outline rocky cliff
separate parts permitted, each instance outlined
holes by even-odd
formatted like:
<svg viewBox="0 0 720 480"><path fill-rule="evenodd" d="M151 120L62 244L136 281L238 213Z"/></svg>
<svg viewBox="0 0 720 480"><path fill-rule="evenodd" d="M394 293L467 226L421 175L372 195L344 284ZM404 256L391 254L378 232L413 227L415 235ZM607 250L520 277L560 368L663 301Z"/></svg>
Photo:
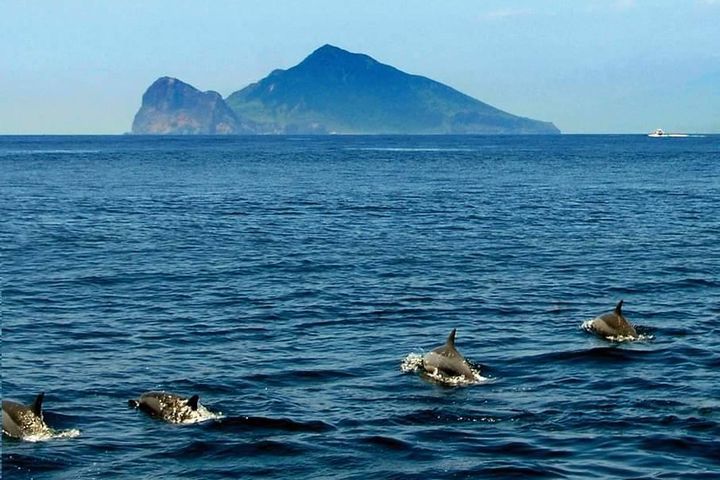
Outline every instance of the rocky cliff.
<svg viewBox="0 0 720 480"><path fill-rule="evenodd" d="M224 134L254 133L254 129L240 121L218 93L213 91L202 92L190 85L174 78L162 77L155 81L143 95L141 108L135 116L132 127L132 134L205 134L209 135Z"/></svg>

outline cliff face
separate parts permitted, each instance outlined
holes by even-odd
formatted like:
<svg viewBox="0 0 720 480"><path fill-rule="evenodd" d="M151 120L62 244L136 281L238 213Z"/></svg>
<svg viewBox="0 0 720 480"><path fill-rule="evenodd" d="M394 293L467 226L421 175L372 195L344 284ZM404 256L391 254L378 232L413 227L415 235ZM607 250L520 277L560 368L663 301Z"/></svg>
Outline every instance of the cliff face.
<svg viewBox="0 0 720 480"><path fill-rule="evenodd" d="M239 120L235 114L227 105L219 93L212 91L202 92L192 86L177 79L168 77L162 77L155 81L144 94L142 100L142 106L135 116L132 127L132 134L205 134L209 135L224 134L252 133L254 130Z"/></svg>
<svg viewBox="0 0 720 480"><path fill-rule="evenodd" d="M554 134L560 132L553 124L516 116L498 109L466 95L443 84L421 76L408 74L388 65L380 63L367 55L352 53L330 45L325 45L314 52L299 64L287 70L276 70L260 81L230 95L227 100L228 105L239 115L255 122L260 129L268 133L297 133L424 134Z"/></svg>

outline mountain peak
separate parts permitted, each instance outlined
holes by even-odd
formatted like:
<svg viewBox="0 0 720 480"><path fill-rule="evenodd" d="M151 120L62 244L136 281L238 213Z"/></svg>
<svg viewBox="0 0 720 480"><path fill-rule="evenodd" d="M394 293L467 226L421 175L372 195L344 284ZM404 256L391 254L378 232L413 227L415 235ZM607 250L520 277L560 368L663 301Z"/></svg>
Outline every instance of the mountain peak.
<svg viewBox="0 0 720 480"><path fill-rule="evenodd" d="M348 51L330 44L325 44L314 51L306 58L319 57L331 57L335 58L345 56L349 56L360 55Z"/></svg>
<svg viewBox="0 0 720 480"><path fill-rule="evenodd" d="M317 54L338 53L351 53L349 52L336 46L329 44L325 44L315 50L311 55Z"/></svg>
<svg viewBox="0 0 720 480"><path fill-rule="evenodd" d="M183 83L184 85L184 82L183 82L178 79L174 77L167 76L163 76L158 78L154 83L153 81L153 85L168 84L172 84L176 82Z"/></svg>
<svg viewBox="0 0 720 480"><path fill-rule="evenodd" d="M301 62L297 67L322 68L324 69L329 68L344 68L350 66L361 67L366 67L370 65L376 65L379 63L367 55L350 52L341 48L329 44L325 44L314 51Z"/></svg>

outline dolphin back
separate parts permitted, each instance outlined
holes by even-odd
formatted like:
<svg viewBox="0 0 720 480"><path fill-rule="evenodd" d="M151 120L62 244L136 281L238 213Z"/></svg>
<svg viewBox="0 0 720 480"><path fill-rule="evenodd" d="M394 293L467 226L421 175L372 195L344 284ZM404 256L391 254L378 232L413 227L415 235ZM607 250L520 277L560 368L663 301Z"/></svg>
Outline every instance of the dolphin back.
<svg viewBox="0 0 720 480"><path fill-rule="evenodd" d="M48 427L44 422L42 416L42 401L44 394L40 393L32 404L28 406L9 400L2 400L3 422L3 431L9 436L20 439L29 435L40 434L47 431Z"/></svg>
<svg viewBox="0 0 720 480"><path fill-rule="evenodd" d="M614 312L607 313L595 318L592 322L592 327L594 331L603 336L608 337L628 336L637 337L637 332L631 323L626 319L622 313L623 300L620 300L613 311Z"/></svg>
<svg viewBox="0 0 720 480"><path fill-rule="evenodd" d="M3 432L9 436L15 438L22 438L23 434L23 430L18 423L17 416L18 408L24 408L23 406L14 402L6 400L2 400L2 417Z"/></svg>
<svg viewBox="0 0 720 480"><path fill-rule="evenodd" d="M464 358L456 348L455 346L456 328L450 332L445 344L437 348L426 354L423 358L423 368L429 373L433 373L451 377L456 377L461 376L468 380L475 380L475 375Z"/></svg>
<svg viewBox="0 0 720 480"><path fill-rule="evenodd" d="M423 359L423 368L429 373L434 373L449 377L463 377L468 380L475 380L474 374L464 359L461 357L450 358L435 352L429 352Z"/></svg>
<svg viewBox="0 0 720 480"><path fill-rule="evenodd" d="M132 408L136 408L154 417L173 423L180 423L196 417L198 415L199 403L199 395L194 395L189 398L167 392L146 392L140 396L139 400L129 400L128 405Z"/></svg>
<svg viewBox="0 0 720 480"><path fill-rule="evenodd" d="M156 416L162 415L165 404L172 398L170 395L163 392L148 392L143 394L142 394L137 403L139 409L151 415Z"/></svg>

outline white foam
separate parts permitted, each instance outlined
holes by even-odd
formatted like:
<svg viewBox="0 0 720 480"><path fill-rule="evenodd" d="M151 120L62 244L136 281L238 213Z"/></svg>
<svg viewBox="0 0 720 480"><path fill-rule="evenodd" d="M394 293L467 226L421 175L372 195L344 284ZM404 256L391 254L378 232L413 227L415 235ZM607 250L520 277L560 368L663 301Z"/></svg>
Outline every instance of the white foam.
<svg viewBox="0 0 720 480"><path fill-rule="evenodd" d="M100 153L102 150L76 149L19 149L17 150L6 150L0 151L0 156L21 155L32 155L55 154L89 154Z"/></svg>
<svg viewBox="0 0 720 480"><path fill-rule="evenodd" d="M479 371L471 367L470 369L474 375L474 380L469 380L462 376L449 377L436 372L429 372L423 369L423 375L432 380L446 385L455 386L466 386L486 382L490 379L481 375Z"/></svg>
<svg viewBox="0 0 720 480"><path fill-rule="evenodd" d="M192 416L178 423L185 424L192 424L204 422L211 420L221 419L225 416L220 412L215 413L210 411L205 407L201 405L198 405L198 409L194 411Z"/></svg>
<svg viewBox="0 0 720 480"><path fill-rule="evenodd" d="M415 353L410 353L406 357L401 364L401 371L404 373L416 373L420 369L422 369L422 361L423 355Z"/></svg>
<svg viewBox="0 0 720 480"><path fill-rule="evenodd" d="M639 334L638 336L612 336L606 337L608 340L616 342L640 342L652 340L654 339L654 336L652 335Z"/></svg>
<svg viewBox="0 0 720 480"><path fill-rule="evenodd" d="M58 430L48 429L41 433L30 435L23 437L23 441L34 442L40 442L49 441L55 439L75 438L80 435L80 430L76 429Z"/></svg>
<svg viewBox="0 0 720 480"><path fill-rule="evenodd" d="M53 434L53 438L74 438L79 436L80 434L80 430L78 429L68 429L66 430L60 431L56 431L54 435Z"/></svg>
<svg viewBox="0 0 720 480"><path fill-rule="evenodd" d="M582 323L580 328L590 333L594 333L593 329L592 328L592 320L587 320Z"/></svg>

